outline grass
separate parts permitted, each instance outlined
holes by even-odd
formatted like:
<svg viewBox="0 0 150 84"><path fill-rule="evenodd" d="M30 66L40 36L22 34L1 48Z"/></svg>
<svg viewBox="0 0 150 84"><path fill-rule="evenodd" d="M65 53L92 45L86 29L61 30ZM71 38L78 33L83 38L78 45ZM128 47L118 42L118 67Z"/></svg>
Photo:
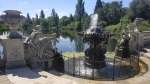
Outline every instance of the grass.
<svg viewBox="0 0 150 84"><path fill-rule="evenodd" d="M115 52L106 52L105 56L107 57L114 58L115 54Z"/></svg>
<svg viewBox="0 0 150 84"><path fill-rule="evenodd" d="M85 56L84 52L79 52L75 53L71 52L70 52L61 53L65 56L68 57L73 58L73 56L78 57ZM113 58L115 56L115 52L108 52L104 55L107 57Z"/></svg>

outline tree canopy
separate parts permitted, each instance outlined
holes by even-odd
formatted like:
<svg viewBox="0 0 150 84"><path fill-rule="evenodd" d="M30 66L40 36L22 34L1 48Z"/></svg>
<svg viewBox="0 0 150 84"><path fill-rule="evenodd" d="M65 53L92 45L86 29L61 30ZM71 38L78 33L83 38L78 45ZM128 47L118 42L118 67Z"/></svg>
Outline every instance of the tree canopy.
<svg viewBox="0 0 150 84"><path fill-rule="evenodd" d="M144 25L149 25L150 13L150 1L148 0L134 0L130 3L129 7L123 7L123 1L116 1L108 2L104 2L100 0L97 0L95 6L94 10L93 8L93 13L97 13L99 15L98 20L98 25L104 28L104 29L111 28L111 29L110 30L118 28L120 31L125 28L128 24L133 23L134 19L137 18L143 18L145 21ZM77 2L75 5L75 13L74 15L70 14L69 16L65 16L65 15L60 18L54 8L52 10L50 16L46 17L45 16L44 12L42 9L39 15L39 17L37 13L35 16L36 17L31 19L29 14L28 12L25 21L22 25L22 28L26 30L29 29L30 29L36 25L42 25L43 30L53 30L51 29L60 30L75 30L80 31L85 30L89 27L90 19L91 14L88 14L85 10L84 6L85 2L82 0L77 0ZM146 26L145 29L149 27L147 26ZM4 25L2 24L0 24L0 25ZM114 28L111 27L116 27ZM117 28L116 26L117 24Z"/></svg>

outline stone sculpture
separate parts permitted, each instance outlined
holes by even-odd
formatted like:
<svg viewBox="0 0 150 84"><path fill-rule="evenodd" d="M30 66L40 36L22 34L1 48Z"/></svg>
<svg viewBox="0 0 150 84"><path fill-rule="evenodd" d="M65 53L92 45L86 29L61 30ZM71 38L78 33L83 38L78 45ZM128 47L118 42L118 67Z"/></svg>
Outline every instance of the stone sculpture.
<svg viewBox="0 0 150 84"><path fill-rule="evenodd" d="M129 33L124 31L122 35L122 37L118 44L118 46L117 50L121 49L121 52L122 52L121 55L122 58L129 58L130 56L130 51L129 44L131 37ZM121 53L120 52L116 52L117 56L119 54L117 53Z"/></svg>
<svg viewBox="0 0 150 84"><path fill-rule="evenodd" d="M52 45L52 40L55 40L56 38L56 34L55 33L50 35L50 37L45 37L41 36L43 35L41 31L41 26L39 25L37 25L27 40L27 45L29 53L31 56L36 56L40 58L49 58L53 57L55 52Z"/></svg>
<svg viewBox="0 0 150 84"><path fill-rule="evenodd" d="M62 56L58 53L56 49L54 49L52 45L52 41L56 39L56 33L51 34L49 37L44 37L41 31L41 25L37 25L34 29L30 36L29 37L24 45L25 49L25 59L27 63L31 68L38 67L42 67L44 69L54 69L60 72L64 72L64 61Z"/></svg>
<svg viewBox="0 0 150 84"><path fill-rule="evenodd" d="M136 32L142 32L140 29L141 24L142 26L143 19L141 18L135 18L134 23L134 24L136 27L137 28L133 31Z"/></svg>

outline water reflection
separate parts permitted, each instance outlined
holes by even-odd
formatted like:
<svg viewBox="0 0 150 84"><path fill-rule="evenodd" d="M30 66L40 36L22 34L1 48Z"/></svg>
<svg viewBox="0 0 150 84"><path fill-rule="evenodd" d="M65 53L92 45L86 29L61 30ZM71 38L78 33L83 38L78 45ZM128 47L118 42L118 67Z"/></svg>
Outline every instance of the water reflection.
<svg viewBox="0 0 150 84"><path fill-rule="evenodd" d="M88 47L87 43L83 43L83 38L79 36L78 36L76 31L60 31L56 32L55 33L57 33L57 36L58 40L53 42L53 46L57 48L59 53L60 52L62 51L63 52L82 52L86 49L88 48ZM114 52L115 50L115 48L117 41L116 39L110 38L108 43L106 47L107 49L107 51ZM22 35L27 39L28 37L31 33L31 31L21 31ZM44 35L45 36L49 36L52 32L53 34L54 32L50 31L43 31ZM8 32L4 32L0 35L2 36L6 36L10 33ZM0 52L3 52L3 48L1 44L0 47Z"/></svg>

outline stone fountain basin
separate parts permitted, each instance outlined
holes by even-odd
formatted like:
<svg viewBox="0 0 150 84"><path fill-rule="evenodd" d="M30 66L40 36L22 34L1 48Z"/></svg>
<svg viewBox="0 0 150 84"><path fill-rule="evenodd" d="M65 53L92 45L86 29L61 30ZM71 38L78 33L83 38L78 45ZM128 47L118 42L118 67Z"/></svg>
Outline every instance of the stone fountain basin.
<svg viewBox="0 0 150 84"><path fill-rule="evenodd" d="M128 78L129 69L132 72L134 72L133 68L133 66L131 66L129 62L125 61L122 61L116 60L115 65L115 69L114 67L113 58L106 57L105 62L106 60L106 66L104 68L94 69L91 68L86 66L84 63L85 59L84 55L83 57L78 57L74 59L72 58L65 61L65 73L69 75L74 76L73 73L74 73L76 77L89 78L91 79L92 78L92 74L94 74L93 77L94 79L103 80L111 80L113 78L113 74L114 74L114 78L117 79L124 79ZM132 75L136 75L134 73ZM114 73L113 71L114 68Z"/></svg>

